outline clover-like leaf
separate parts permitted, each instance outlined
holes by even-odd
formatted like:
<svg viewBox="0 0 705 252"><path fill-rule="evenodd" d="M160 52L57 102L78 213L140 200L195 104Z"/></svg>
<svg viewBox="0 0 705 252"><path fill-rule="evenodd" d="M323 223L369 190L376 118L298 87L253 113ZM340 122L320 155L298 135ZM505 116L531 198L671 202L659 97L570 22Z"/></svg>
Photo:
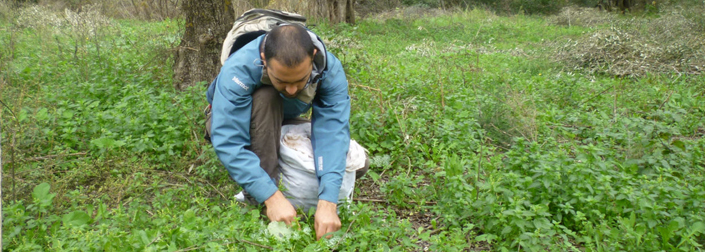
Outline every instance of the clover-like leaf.
<svg viewBox="0 0 705 252"><path fill-rule="evenodd" d="M292 231L284 222L279 222L274 221L270 222L267 228L270 234L278 239L282 240L287 238L291 236L293 232Z"/></svg>

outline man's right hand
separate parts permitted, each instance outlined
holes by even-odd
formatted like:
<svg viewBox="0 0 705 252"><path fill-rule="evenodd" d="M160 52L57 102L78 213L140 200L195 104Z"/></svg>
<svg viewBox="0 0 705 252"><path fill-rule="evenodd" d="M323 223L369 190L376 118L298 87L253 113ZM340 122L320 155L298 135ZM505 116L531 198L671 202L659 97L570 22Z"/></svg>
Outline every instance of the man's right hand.
<svg viewBox="0 0 705 252"><path fill-rule="evenodd" d="M288 200L284 196L280 191L276 191L271 197L264 202L266 206L267 210L266 214L270 221L283 221L289 226L296 216L296 212L294 208Z"/></svg>

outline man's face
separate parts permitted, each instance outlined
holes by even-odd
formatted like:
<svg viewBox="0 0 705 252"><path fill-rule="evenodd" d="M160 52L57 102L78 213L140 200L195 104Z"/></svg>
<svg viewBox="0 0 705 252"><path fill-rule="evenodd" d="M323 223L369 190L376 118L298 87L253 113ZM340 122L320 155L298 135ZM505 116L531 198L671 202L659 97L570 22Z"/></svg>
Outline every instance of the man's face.
<svg viewBox="0 0 705 252"><path fill-rule="evenodd" d="M267 72L274 88L288 98L294 98L301 92L308 82L310 77L313 65L313 60L306 60L298 65L293 67L288 67L282 64L276 59L271 59L265 67L267 68Z"/></svg>

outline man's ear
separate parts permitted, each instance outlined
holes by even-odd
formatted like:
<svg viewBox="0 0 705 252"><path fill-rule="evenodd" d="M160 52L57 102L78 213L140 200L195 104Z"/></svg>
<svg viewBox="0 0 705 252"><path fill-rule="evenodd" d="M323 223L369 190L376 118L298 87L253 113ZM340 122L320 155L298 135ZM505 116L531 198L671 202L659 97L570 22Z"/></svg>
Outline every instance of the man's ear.
<svg viewBox="0 0 705 252"><path fill-rule="evenodd" d="M265 56L263 52L260 53L260 54L262 62L263 62L263 66L267 67L266 66L266 61Z"/></svg>
<svg viewBox="0 0 705 252"><path fill-rule="evenodd" d="M313 53L313 58L315 58L315 54L316 55L318 51L315 47Z"/></svg>

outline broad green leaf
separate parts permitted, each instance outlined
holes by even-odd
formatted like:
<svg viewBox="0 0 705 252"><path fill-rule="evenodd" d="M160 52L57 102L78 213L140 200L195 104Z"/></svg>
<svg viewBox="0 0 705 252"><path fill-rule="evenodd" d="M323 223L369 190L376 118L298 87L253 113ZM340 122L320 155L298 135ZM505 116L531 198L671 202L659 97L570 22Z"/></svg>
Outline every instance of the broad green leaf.
<svg viewBox="0 0 705 252"><path fill-rule="evenodd" d="M683 141L679 140L676 140L672 142L672 145L675 146L684 151L686 150L685 143Z"/></svg>
<svg viewBox="0 0 705 252"><path fill-rule="evenodd" d="M65 226L81 226L87 224L90 220L90 216L84 212L82 211L74 211L63 216L62 221Z"/></svg>
<svg viewBox="0 0 705 252"><path fill-rule="evenodd" d="M692 233L705 233L705 223L701 222L697 222L693 224L690 229Z"/></svg>
<svg viewBox="0 0 705 252"><path fill-rule="evenodd" d="M115 146L116 141L114 139L106 137L104 137L100 138L91 140L91 143L98 147L100 149L109 149Z"/></svg>
<svg viewBox="0 0 705 252"><path fill-rule="evenodd" d="M73 111L65 110L67 111L63 111L62 116L62 117L66 119L70 119L74 116L74 112Z"/></svg>
<svg viewBox="0 0 705 252"><path fill-rule="evenodd" d="M18 121L22 122L25 121L28 116L27 111L26 109L22 109L18 114Z"/></svg>
<svg viewBox="0 0 705 252"><path fill-rule="evenodd" d="M52 193L49 193L50 187L51 186L47 183L42 183L36 186L35 186L34 190L32 194L34 199L34 202L44 207L49 206L52 204L53 199L56 195Z"/></svg>
<svg viewBox="0 0 705 252"><path fill-rule="evenodd" d="M669 233L673 233L678 230L679 224L676 220L670 222L667 228L667 230Z"/></svg>
<svg viewBox="0 0 705 252"><path fill-rule="evenodd" d="M380 175L373 171L369 170L366 174L372 178L374 182L376 182L380 179Z"/></svg>
<svg viewBox="0 0 705 252"><path fill-rule="evenodd" d="M271 235L277 238L278 239L282 240L290 237L292 233L291 229L283 222L271 221L267 228L267 229Z"/></svg>
<svg viewBox="0 0 705 252"><path fill-rule="evenodd" d="M501 232L501 234L504 234L502 235L512 232L512 227L510 226L505 226Z"/></svg>
<svg viewBox="0 0 705 252"><path fill-rule="evenodd" d="M142 243L146 245L150 243L150 241L148 237L147 236L146 232L143 230L139 230L138 233L139 236L142 242Z"/></svg>
<svg viewBox="0 0 705 252"><path fill-rule="evenodd" d="M491 244L497 237L496 235L490 234L485 234L475 237L475 241L485 241Z"/></svg>
<svg viewBox="0 0 705 252"><path fill-rule="evenodd" d="M46 108L42 108L38 110L36 114L36 119L39 121L43 121L48 119L48 113Z"/></svg>
<svg viewBox="0 0 705 252"><path fill-rule="evenodd" d="M42 200L48 197L50 188L50 185L47 183L42 183L36 186L35 187L33 193L33 197L38 200Z"/></svg>

